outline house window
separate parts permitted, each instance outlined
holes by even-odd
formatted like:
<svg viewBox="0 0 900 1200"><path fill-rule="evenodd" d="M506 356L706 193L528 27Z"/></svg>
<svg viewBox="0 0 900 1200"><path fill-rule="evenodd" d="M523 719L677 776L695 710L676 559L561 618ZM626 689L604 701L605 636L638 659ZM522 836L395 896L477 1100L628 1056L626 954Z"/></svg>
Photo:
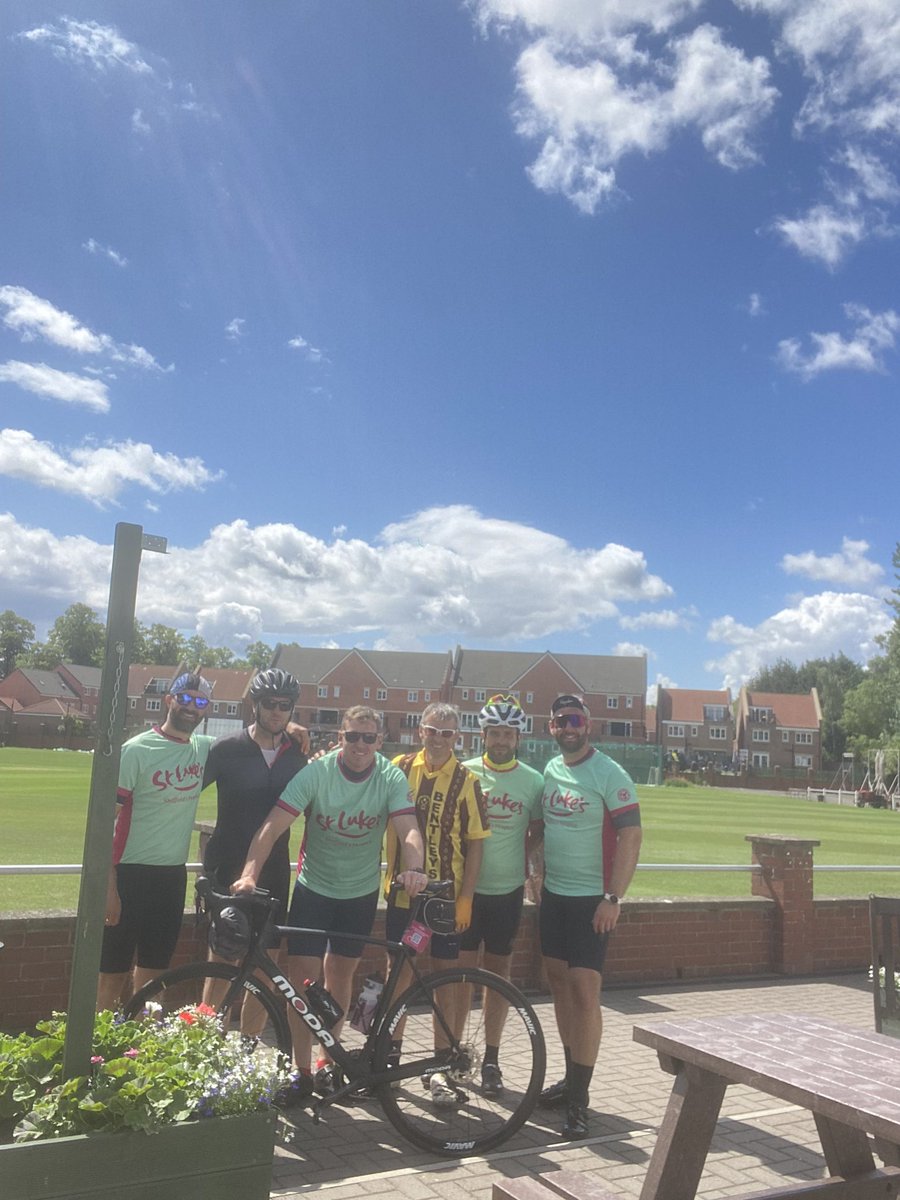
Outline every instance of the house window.
<svg viewBox="0 0 900 1200"><path fill-rule="evenodd" d="M704 721L721 721L725 720L725 707L720 705L704 705Z"/></svg>
<svg viewBox="0 0 900 1200"><path fill-rule="evenodd" d="M366 686L363 690L363 699L369 700L370 696L370 688Z"/></svg>
<svg viewBox="0 0 900 1200"><path fill-rule="evenodd" d="M328 692L327 686L317 686L317 698L327 698Z"/></svg>
<svg viewBox="0 0 900 1200"><path fill-rule="evenodd" d="M238 703L227 703L226 714L228 716L236 716L238 713Z"/></svg>
<svg viewBox="0 0 900 1200"><path fill-rule="evenodd" d="M136 698L131 698L130 701L130 707L131 709L135 709L137 705L137 701Z"/></svg>
<svg viewBox="0 0 900 1200"><path fill-rule="evenodd" d="M628 721L609 721L608 726L610 735L620 737L630 737L632 730L632 722Z"/></svg>
<svg viewBox="0 0 900 1200"><path fill-rule="evenodd" d="M769 764L769 754L765 752L754 752L752 755L752 766L764 768L768 768Z"/></svg>
<svg viewBox="0 0 900 1200"><path fill-rule="evenodd" d="M752 729L752 742L767 743L770 739L770 732L766 729Z"/></svg>
<svg viewBox="0 0 900 1200"><path fill-rule="evenodd" d="M425 691L423 695L424 695L424 702L431 702L431 691Z"/></svg>
<svg viewBox="0 0 900 1200"><path fill-rule="evenodd" d="M789 730L782 730L782 742L785 744L789 744L791 735Z"/></svg>
<svg viewBox="0 0 900 1200"><path fill-rule="evenodd" d="M214 713L218 713L219 711L220 706L218 702L214 702L212 706L213 710Z"/></svg>
<svg viewBox="0 0 900 1200"><path fill-rule="evenodd" d="M155 699L147 699L146 704L146 712L157 712L161 711L161 700L157 698Z"/></svg>
<svg viewBox="0 0 900 1200"><path fill-rule="evenodd" d="M813 766L813 762L812 755L808 754L794 754L794 766L800 768L809 768Z"/></svg>
<svg viewBox="0 0 900 1200"><path fill-rule="evenodd" d="M533 692L526 692L526 703L531 704L534 702L534 696Z"/></svg>
<svg viewBox="0 0 900 1200"><path fill-rule="evenodd" d="M607 709L618 709L618 697L609 696L607 699Z"/></svg>
<svg viewBox="0 0 900 1200"><path fill-rule="evenodd" d="M419 723L420 714L416 713L407 713L405 716L405 724L407 728L417 726Z"/></svg>
<svg viewBox="0 0 900 1200"><path fill-rule="evenodd" d="M408 702L418 702L418 690L409 690L408 693Z"/></svg>
<svg viewBox="0 0 900 1200"><path fill-rule="evenodd" d="M774 713L771 708L765 707L751 706L749 709L749 718L751 722L771 723L774 719Z"/></svg>
<svg viewBox="0 0 900 1200"><path fill-rule="evenodd" d="M725 740L727 736L727 732L724 727L714 726L709 728L709 736L711 740Z"/></svg>
<svg viewBox="0 0 900 1200"><path fill-rule="evenodd" d="M339 698L341 689L339 685L333 687L333 698Z"/></svg>
<svg viewBox="0 0 900 1200"><path fill-rule="evenodd" d="M629 709L633 708L633 697L628 695L625 699L625 707Z"/></svg>
<svg viewBox="0 0 900 1200"><path fill-rule="evenodd" d="M387 689L377 689L376 696L377 701L387 701Z"/></svg>
<svg viewBox="0 0 900 1200"><path fill-rule="evenodd" d="M684 725L680 724L667 723L667 728L668 736L674 738L684 738L685 734L685 729Z"/></svg>
<svg viewBox="0 0 900 1200"><path fill-rule="evenodd" d="M484 703L486 699L486 692L482 689L477 689L474 694L474 698L476 702Z"/></svg>
<svg viewBox="0 0 900 1200"><path fill-rule="evenodd" d="M469 689L463 689L461 695L462 700L469 700Z"/></svg>
<svg viewBox="0 0 900 1200"><path fill-rule="evenodd" d="M698 737L699 731L699 726L691 726L691 737L695 738Z"/></svg>
<svg viewBox="0 0 900 1200"><path fill-rule="evenodd" d="M809 731L798 731L796 734L796 744L812 745L813 741L813 734Z"/></svg>

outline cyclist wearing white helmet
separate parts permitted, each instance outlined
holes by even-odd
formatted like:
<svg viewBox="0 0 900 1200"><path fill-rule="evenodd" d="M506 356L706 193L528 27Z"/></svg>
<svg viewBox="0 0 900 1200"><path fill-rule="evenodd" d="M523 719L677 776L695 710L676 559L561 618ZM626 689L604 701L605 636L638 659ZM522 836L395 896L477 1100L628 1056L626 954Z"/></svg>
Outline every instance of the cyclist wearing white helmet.
<svg viewBox="0 0 900 1200"><path fill-rule="evenodd" d="M532 822L541 819L542 774L517 760L517 751L521 735L527 728L527 718L515 696L501 694L491 697L479 713L484 753L463 764L478 777L485 800L491 837L484 843L484 855L474 898L471 926L460 936L461 964L475 966L483 944L483 966L507 979L510 975L512 948L521 918L526 874L526 834ZM506 1013L505 1006L490 1003L499 998L488 996L485 1013L486 1051L482 1066L482 1090L485 1095L500 1096L504 1090L498 1055Z"/></svg>

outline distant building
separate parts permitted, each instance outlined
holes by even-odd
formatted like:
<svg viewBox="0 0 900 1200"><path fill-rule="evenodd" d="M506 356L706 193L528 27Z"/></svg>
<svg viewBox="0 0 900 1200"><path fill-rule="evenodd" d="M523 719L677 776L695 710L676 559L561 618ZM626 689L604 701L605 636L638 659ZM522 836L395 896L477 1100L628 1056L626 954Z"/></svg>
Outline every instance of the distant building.
<svg viewBox="0 0 900 1200"><path fill-rule="evenodd" d="M675 756L679 764L687 767L722 766L731 765L735 744L735 724L730 690L697 690L668 688L660 686L658 690L655 719L657 743L662 747L665 762Z"/></svg>
<svg viewBox="0 0 900 1200"><path fill-rule="evenodd" d="M822 768L822 712L816 688L805 694L782 694L751 691L744 686L740 693L737 709L736 745L739 757L750 767L766 771L784 769L817 772Z"/></svg>

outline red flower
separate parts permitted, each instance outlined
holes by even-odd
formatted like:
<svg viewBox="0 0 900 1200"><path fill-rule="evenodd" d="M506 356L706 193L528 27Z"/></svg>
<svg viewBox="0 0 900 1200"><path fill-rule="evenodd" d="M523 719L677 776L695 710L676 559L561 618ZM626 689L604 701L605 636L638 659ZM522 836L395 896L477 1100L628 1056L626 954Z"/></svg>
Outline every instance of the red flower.
<svg viewBox="0 0 900 1200"><path fill-rule="evenodd" d="M178 1014L180 1019L190 1026L195 1022L195 1015L188 1011L183 1011Z"/></svg>
<svg viewBox="0 0 900 1200"><path fill-rule="evenodd" d="M206 1016L216 1016L216 1009L206 1003L201 1003L196 1006L196 1011L199 1015Z"/></svg>

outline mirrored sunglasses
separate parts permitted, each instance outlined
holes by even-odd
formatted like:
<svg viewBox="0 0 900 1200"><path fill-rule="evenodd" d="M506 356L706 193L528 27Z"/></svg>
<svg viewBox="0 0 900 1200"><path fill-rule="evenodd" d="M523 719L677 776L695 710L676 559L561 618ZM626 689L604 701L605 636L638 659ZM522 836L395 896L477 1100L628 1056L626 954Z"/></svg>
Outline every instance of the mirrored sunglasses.
<svg viewBox="0 0 900 1200"><path fill-rule="evenodd" d="M373 745L377 740L379 735L376 733L372 733L356 731L348 731L344 730L340 732L342 736L349 744L356 744L360 739L367 745Z"/></svg>
<svg viewBox="0 0 900 1200"><path fill-rule="evenodd" d="M269 711L277 710L283 712L291 712L294 706L293 701L270 698L260 698L260 705L265 709Z"/></svg>
<svg viewBox="0 0 900 1200"><path fill-rule="evenodd" d="M178 704L186 707L192 705L199 709L203 709L207 707L210 702L209 698L202 696L194 696L185 692L174 694L174 698Z"/></svg>
<svg viewBox="0 0 900 1200"><path fill-rule="evenodd" d="M421 728L427 734L437 735L446 739L458 737L458 729L442 729L429 725L422 725Z"/></svg>
<svg viewBox="0 0 900 1200"><path fill-rule="evenodd" d="M552 722L557 729L564 729L567 727L578 729L583 728L586 724L586 719L584 715L579 713L572 713L568 714L560 714L556 715L552 718Z"/></svg>

